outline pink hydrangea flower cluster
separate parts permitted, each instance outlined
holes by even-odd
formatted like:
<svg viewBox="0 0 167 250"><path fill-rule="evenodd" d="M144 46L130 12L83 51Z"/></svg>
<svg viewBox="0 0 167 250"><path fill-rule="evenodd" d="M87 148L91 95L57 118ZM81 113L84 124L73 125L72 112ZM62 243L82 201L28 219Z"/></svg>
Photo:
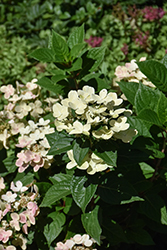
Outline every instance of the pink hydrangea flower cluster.
<svg viewBox="0 0 167 250"><path fill-rule="evenodd" d="M49 134L54 133L54 128L50 128L50 120L45 120L41 117L37 123L35 123L31 120L28 121L28 125L20 129L20 135L18 139L19 143L15 145L17 146L16 147L24 148L21 152L17 154L18 159L16 161L16 166L18 166L19 167L18 172L24 172L29 166L30 165L32 166L35 172L37 172L41 167L48 168L49 168L53 160L53 156L51 155L47 155L50 146L46 138L46 135Z"/></svg>
<svg viewBox="0 0 167 250"><path fill-rule="evenodd" d="M143 84L151 87L155 87L147 78L139 69L137 63L136 65L136 60L132 59L131 62L125 64L125 66L117 66L115 70L116 79L115 77L113 80L113 84L114 86L118 86L119 85L115 82L118 81L118 82L123 79L129 82L137 82L142 81ZM145 61L146 59L147 58L143 57L138 61Z"/></svg>
<svg viewBox="0 0 167 250"><path fill-rule="evenodd" d="M142 10L143 16L146 20L151 21L158 20L162 18L166 12L161 8L155 8L151 6L147 6Z"/></svg>
<svg viewBox="0 0 167 250"><path fill-rule="evenodd" d="M90 36L90 38L89 39L85 39L85 43L86 42L92 47L100 47L103 40L103 38L99 37L94 36L96 37Z"/></svg>
<svg viewBox="0 0 167 250"><path fill-rule="evenodd" d="M16 246L20 246L24 250L28 247L26 247L27 240L25 236L28 234L28 227L31 227L31 225L35 225L35 218L39 213L39 208L36 202L37 197L39 196L37 188L33 183L27 186L23 186L22 181L16 181L16 184L12 181L10 184L10 191L6 191L6 186L5 186L3 177L0 177L0 219L1 223L0 230L0 249L12 250L16 250ZM30 187L31 187L31 191L28 191Z"/></svg>
<svg viewBox="0 0 167 250"><path fill-rule="evenodd" d="M81 236L80 234L77 234L69 240L66 240L65 243L61 242L58 242L56 248L55 246L55 250L62 250L81 249L81 247L79 249L79 245L80 246L82 246L82 250L83 249L97 250L94 248L93 247L95 242L96 244L96 241L92 238L90 238L90 236L86 234L85 234Z"/></svg>

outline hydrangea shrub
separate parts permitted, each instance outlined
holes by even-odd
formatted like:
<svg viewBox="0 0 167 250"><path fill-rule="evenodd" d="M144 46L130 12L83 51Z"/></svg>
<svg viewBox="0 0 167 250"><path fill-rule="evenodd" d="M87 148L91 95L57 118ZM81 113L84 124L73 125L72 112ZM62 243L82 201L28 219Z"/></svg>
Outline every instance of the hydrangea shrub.
<svg viewBox="0 0 167 250"><path fill-rule="evenodd" d="M0 233L0 249L14 250L19 248L26 249L54 250L85 249L133 249L143 249L148 246L159 245L159 236L164 247L167 240L162 236L167 232L166 189L166 151L167 101L166 94L167 90L166 55L161 62L144 58L139 61L133 60L123 66L117 66L115 73L116 78L112 85L98 69L105 55L105 47L87 47L84 38L84 25L73 30L67 41L53 30L48 48L39 48L28 55L39 61L55 64L55 68L50 74L38 80L34 79L23 86L17 81L15 86L11 85L2 85L0 89L4 106L0 113L0 137L1 147L0 156L2 167L0 181L0 216L1 220Z"/></svg>

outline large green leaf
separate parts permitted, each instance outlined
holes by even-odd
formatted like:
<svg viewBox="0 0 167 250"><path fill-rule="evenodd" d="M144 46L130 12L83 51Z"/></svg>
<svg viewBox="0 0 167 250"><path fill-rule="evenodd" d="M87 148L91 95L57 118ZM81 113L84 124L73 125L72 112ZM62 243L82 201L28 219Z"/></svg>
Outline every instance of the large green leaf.
<svg viewBox="0 0 167 250"><path fill-rule="evenodd" d="M157 113L152 110L148 108L143 109L140 113L139 113L137 117L140 119L148 122L152 125L154 124L155 125L162 127L162 124L159 119Z"/></svg>
<svg viewBox="0 0 167 250"><path fill-rule="evenodd" d="M167 70L165 66L161 63L157 61L153 60L145 60L147 61L139 62L137 63L139 67L143 74L145 74L152 83L163 92L167 92Z"/></svg>
<svg viewBox="0 0 167 250"><path fill-rule="evenodd" d="M118 82L119 86L120 86L121 90L124 94L128 100L133 106L134 104L135 96L139 87L139 84L135 82L128 82L121 80L123 81Z"/></svg>
<svg viewBox="0 0 167 250"><path fill-rule="evenodd" d="M144 120L142 120L135 116L131 117L128 117L128 120L127 120L129 124L130 124L132 128L134 128L138 131L137 136L143 136L152 138L152 136L149 130L150 130L150 129L152 125L152 124Z"/></svg>
<svg viewBox="0 0 167 250"><path fill-rule="evenodd" d="M55 84L47 77L42 77L42 78L38 80L37 84L42 87L48 90L49 91L50 91L57 94L56 85L57 84Z"/></svg>
<svg viewBox="0 0 167 250"><path fill-rule="evenodd" d="M144 200L145 198L145 201L140 203L140 208L142 213L144 214L149 218L157 222L161 223L161 216L164 214L161 215L161 210L164 206L164 202L160 196L154 193L150 193L150 194L145 195ZM163 210L162 211L163 212L164 212Z"/></svg>
<svg viewBox="0 0 167 250"><path fill-rule="evenodd" d="M83 140L79 138L78 138L74 141L73 146L73 152L74 158L78 165L81 166L85 157L87 154L89 150L90 146L90 144L88 140L87 140L83 142Z"/></svg>
<svg viewBox="0 0 167 250"><path fill-rule="evenodd" d="M71 50L70 53L71 58L72 60L76 58L81 52L85 46L85 43L79 43L75 45L74 45Z"/></svg>
<svg viewBox="0 0 167 250"><path fill-rule="evenodd" d="M96 150L93 152L102 159L104 160L104 162L111 166L117 166L117 156L116 145L113 143L109 141L103 141L99 142L96 146Z"/></svg>
<svg viewBox="0 0 167 250"><path fill-rule="evenodd" d="M47 135L46 136L50 146L51 147L48 153L48 154L52 155L56 155L62 153L63 153L71 149L72 148L72 144L73 138L69 137L66 133L62 132L61 133L57 131L54 132L54 133Z"/></svg>
<svg viewBox="0 0 167 250"><path fill-rule="evenodd" d="M111 244L112 245L117 245L122 242L127 242L127 239L124 232L122 228L117 222L113 221L111 221L108 217L104 215L103 217L102 224L103 229L103 233L107 239Z"/></svg>
<svg viewBox="0 0 167 250"><path fill-rule="evenodd" d="M67 177L65 181L63 177L62 180L57 181L57 182L55 181L54 185L47 191L43 200L40 206L43 207L49 207L54 203L64 197L70 194L71 192L70 185L71 187L71 175L68 175L68 179Z"/></svg>
<svg viewBox="0 0 167 250"><path fill-rule="evenodd" d="M164 125L166 124L167 120L167 99L164 94L161 94L160 98L159 98L157 110L158 115L160 122Z"/></svg>
<svg viewBox="0 0 167 250"><path fill-rule="evenodd" d="M102 46L104 47L100 47L92 48L88 51L87 57L92 59L96 61L95 62L91 68L90 70L91 72L95 70L101 63L103 60L105 54L106 48L107 47Z"/></svg>
<svg viewBox="0 0 167 250"><path fill-rule="evenodd" d="M89 234L100 246L100 237L102 230L99 223L98 216L99 206L97 206L93 209L95 210L89 211L89 213L82 214L81 217L82 222L83 226L85 229L88 235Z"/></svg>
<svg viewBox="0 0 167 250"><path fill-rule="evenodd" d="M111 173L107 175L107 177L103 183L99 185L98 192L98 193L103 201L105 201L105 202L113 205L120 204L124 201L129 201L133 196L137 196L137 192L133 187L125 178L116 176L115 173L111 172Z"/></svg>
<svg viewBox="0 0 167 250"><path fill-rule="evenodd" d="M78 44L82 44L84 41L84 23L82 26L78 27L75 28L70 35L68 39L67 43L70 48L74 50L73 47Z"/></svg>
<svg viewBox="0 0 167 250"><path fill-rule="evenodd" d="M49 177L49 180L54 184L58 184L56 183L64 181L65 183L65 181L68 182L69 182L70 178L71 180L71 175L62 173L57 173L59 174L55 174L54 176Z"/></svg>
<svg viewBox="0 0 167 250"><path fill-rule="evenodd" d="M57 56L61 58L61 57L65 60L67 61L67 58L69 53L69 49L66 42L62 36L61 36L53 30L52 33L52 48L54 51L56 55Z"/></svg>
<svg viewBox="0 0 167 250"><path fill-rule="evenodd" d="M88 180L86 176L73 176L71 184L71 193L73 198L77 205L81 208L84 213L86 208L86 207L95 193L97 188L97 186L96 184L88 183L87 184Z"/></svg>
<svg viewBox="0 0 167 250"><path fill-rule="evenodd" d="M65 215L62 213L54 212L48 215L49 218L50 216L53 220L54 221L49 224L49 225L47 224L44 228L44 234L47 240L49 247L50 245L56 238L60 233L62 231L64 223L65 223Z"/></svg>
<svg viewBox="0 0 167 250"><path fill-rule="evenodd" d="M127 232L127 236L129 237L126 237L132 241L132 242L136 242L141 245L149 245L147 246L153 245L155 244L152 238L149 233L145 230L141 228L133 228L129 230L128 228Z"/></svg>
<svg viewBox="0 0 167 250"><path fill-rule="evenodd" d="M160 91L151 89L150 87L143 85L145 84L139 83L139 87L136 93L134 103L137 113L138 113L144 109L146 108L156 112L157 106L160 96Z"/></svg>
<svg viewBox="0 0 167 250"><path fill-rule="evenodd" d="M41 48L37 49L28 55L31 57L39 61L46 62L54 62L54 54L52 50L48 48Z"/></svg>

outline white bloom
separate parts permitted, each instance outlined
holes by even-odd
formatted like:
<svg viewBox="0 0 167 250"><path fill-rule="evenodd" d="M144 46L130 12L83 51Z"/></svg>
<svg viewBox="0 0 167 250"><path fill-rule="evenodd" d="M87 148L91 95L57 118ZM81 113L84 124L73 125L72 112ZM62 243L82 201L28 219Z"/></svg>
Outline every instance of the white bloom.
<svg viewBox="0 0 167 250"><path fill-rule="evenodd" d="M49 124L50 122L50 120L49 119L45 120L42 118L40 118L37 124L37 125L41 126L45 126Z"/></svg>
<svg viewBox="0 0 167 250"><path fill-rule="evenodd" d="M13 180L11 183L10 189L15 192L24 192L29 188L25 186L24 187L21 181L17 181L15 185L14 184Z"/></svg>
<svg viewBox="0 0 167 250"><path fill-rule="evenodd" d="M130 125L127 123L126 124L127 118L128 117L120 117L116 120L118 121L112 120L109 122L110 126L112 126L112 127L111 129L115 132L123 131L128 129Z"/></svg>
<svg viewBox="0 0 167 250"><path fill-rule="evenodd" d="M75 167L76 167L83 170L88 168L89 165L87 161L86 161L80 166L78 166L74 158L73 154L73 150L72 149L68 151L67 150L67 154L70 160L71 160L66 166L67 169L71 169Z"/></svg>
<svg viewBox="0 0 167 250"><path fill-rule="evenodd" d="M94 99L92 95L96 93L95 92L94 88L89 86L85 85L82 90L78 90L78 94L79 96L84 102L89 103L93 101L94 101Z"/></svg>
<svg viewBox="0 0 167 250"><path fill-rule="evenodd" d="M17 195L15 192L14 194L10 191L6 192L8 193L2 195L1 198L9 203L14 202L16 197L17 197Z"/></svg>
<svg viewBox="0 0 167 250"><path fill-rule="evenodd" d="M92 131L92 134L95 138L100 139L108 140L109 139L113 136L113 132L112 129L108 129L108 128L107 126L103 126L101 129Z"/></svg>
<svg viewBox="0 0 167 250"><path fill-rule="evenodd" d="M94 114L99 114L104 112L107 108L108 107L104 107L96 106L94 107L90 106L88 107L90 111Z"/></svg>
<svg viewBox="0 0 167 250"><path fill-rule="evenodd" d="M82 134L89 135L90 133L88 132L91 128L90 124L86 124L84 125L78 121L75 121L73 124L73 128L70 132L69 134Z"/></svg>
<svg viewBox="0 0 167 250"><path fill-rule="evenodd" d="M68 98L65 99L60 102L65 106L67 106L73 109L74 111L75 109L76 114L80 114L79 115L84 113L87 106L88 105L84 103L78 96L77 92L73 90L71 90L68 94Z"/></svg>
<svg viewBox="0 0 167 250"><path fill-rule="evenodd" d="M57 103L53 105L53 116L57 118L58 120L62 120L66 118L69 114L68 109L68 107L64 107L66 106L59 104L61 103Z"/></svg>

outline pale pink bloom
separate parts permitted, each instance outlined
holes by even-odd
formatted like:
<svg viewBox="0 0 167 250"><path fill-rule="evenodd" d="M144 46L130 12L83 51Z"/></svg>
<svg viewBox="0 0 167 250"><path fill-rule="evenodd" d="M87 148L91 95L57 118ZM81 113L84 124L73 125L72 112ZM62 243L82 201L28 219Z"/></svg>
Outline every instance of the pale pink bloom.
<svg viewBox="0 0 167 250"><path fill-rule="evenodd" d="M14 102L15 103L19 100L21 100L21 97L16 94L15 94L8 100Z"/></svg>
<svg viewBox="0 0 167 250"><path fill-rule="evenodd" d="M19 220L22 224L27 222L26 216L23 212L19 214L19 218L21 218Z"/></svg>
<svg viewBox="0 0 167 250"><path fill-rule="evenodd" d="M35 95L30 91L27 92L22 95L22 100L29 100L34 99L38 96L36 95Z"/></svg>
<svg viewBox="0 0 167 250"><path fill-rule="evenodd" d="M5 189L4 178L2 177L0 177L0 191L4 189Z"/></svg>
<svg viewBox="0 0 167 250"><path fill-rule="evenodd" d="M58 242L57 245L57 247L55 247L55 250L69 250L70 248L65 244L61 242Z"/></svg>
<svg viewBox="0 0 167 250"><path fill-rule="evenodd" d="M18 195L14 193L14 194L10 191L7 192L7 193L1 196L2 199L10 203L15 201L15 199L17 196Z"/></svg>
<svg viewBox="0 0 167 250"><path fill-rule="evenodd" d="M11 183L10 189L15 192L24 192L29 188L25 186L24 187L21 181L17 181L15 185L14 184L13 180Z"/></svg>
<svg viewBox="0 0 167 250"><path fill-rule="evenodd" d="M14 135L18 134L20 131L20 129L24 127L24 124L22 123L18 123L12 122L11 124L10 122L11 128L11 134Z"/></svg>
<svg viewBox="0 0 167 250"><path fill-rule="evenodd" d="M10 215L12 219L10 222L9 221L11 227L15 228L15 230L20 231L19 219L19 215L16 213L11 213L11 215Z"/></svg>
<svg viewBox="0 0 167 250"><path fill-rule="evenodd" d="M33 117L37 117L40 115L38 114L43 114L44 112L43 108L41 108L42 104L43 103L39 100L37 100L33 103L28 104L30 105L32 111L30 113Z"/></svg>
<svg viewBox="0 0 167 250"><path fill-rule="evenodd" d="M8 246L7 245L6 250L16 250L15 246L10 245L12 246Z"/></svg>
<svg viewBox="0 0 167 250"><path fill-rule="evenodd" d="M18 113L16 114L19 119L21 119L26 116L28 115L29 111L31 111L32 108L31 108L30 104L26 104L25 102L20 102L20 104L16 106L15 107L15 111Z"/></svg>
<svg viewBox="0 0 167 250"><path fill-rule="evenodd" d="M11 111L14 107L15 105L12 103L7 103L9 104L4 106L5 108L5 110L10 110Z"/></svg>
<svg viewBox="0 0 167 250"><path fill-rule="evenodd" d="M73 249L72 248L75 244L75 243L71 238L70 240L66 240L65 244L69 249Z"/></svg>
<svg viewBox="0 0 167 250"><path fill-rule="evenodd" d="M76 234L73 238L73 239L76 245L77 244L82 244L83 242L82 236L80 234Z"/></svg>
<svg viewBox="0 0 167 250"><path fill-rule="evenodd" d="M5 207L4 211L3 212L3 216L5 216L11 209L11 205L10 204L6 204Z"/></svg>
<svg viewBox="0 0 167 250"><path fill-rule="evenodd" d="M13 95L15 90L11 84L10 84L6 86L2 86L0 89L1 92L6 93L4 95L5 99L9 99L9 97Z"/></svg>
<svg viewBox="0 0 167 250"><path fill-rule="evenodd" d="M12 230L9 230L5 231L4 229L0 228L0 241L3 241L1 242L6 243L9 239L9 238L12 234Z"/></svg>
<svg viewBox="0 0 167 250"><path fill-rule="evenodd" d="M36 203L34 202L28 202L27 207L32 213L35 217L39 212L39 209Z"/></svg>
<svg viewBox="0 0 167 250"><path fill-rule="evenodd" d="M33 90L39 87L38 86L38 85L34 83L38 81L38 79L34 79L30 82L28 82L27 81L26 86L29 90Z"/></svg>
<svg viewBox="0 0 167 250"><path fill-rule="evenodd" d="M19 143L17 144L14 145L21 148L22 148L26 147L34 142L33 140L28 137L30 136L22 135L24 136L20 136L18 139Z"/></svg>
<svg viewBox="0 0 167 250"><path fill-rule="evenodd" d="M115 71L115 75L119 78L121 79L129 77L130 75L126 67L124 66L117 66Z"/></svg>

